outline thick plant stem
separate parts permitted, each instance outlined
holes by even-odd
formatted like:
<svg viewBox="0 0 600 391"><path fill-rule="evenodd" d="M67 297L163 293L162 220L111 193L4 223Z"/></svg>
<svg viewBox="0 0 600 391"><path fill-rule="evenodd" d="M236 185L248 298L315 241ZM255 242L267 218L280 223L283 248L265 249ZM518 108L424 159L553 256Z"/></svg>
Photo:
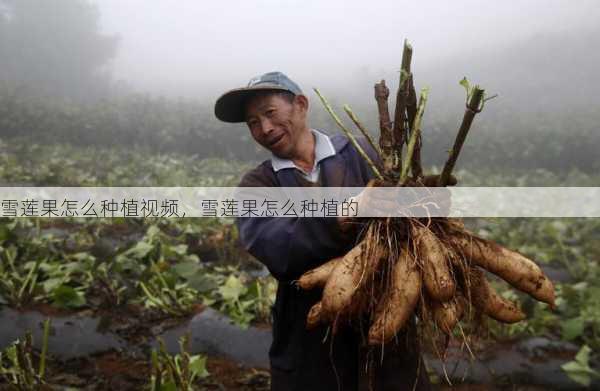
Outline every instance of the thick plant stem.
<svg viewBox="0 0 600 391"><path fill-rule="evenodd" d="M400 80L397 93L393 129L392 133L393 137L394 169L394 171L397 172L402 170L401 164L402 156L402 147L405 141L406 128L405 125L407 117L406 114L406 110L408 94L408 82L410 75L412 52L412 48L405 39L402 57L402 62L400 74Z"/></svg>
<svg viewBox="0 0 600 391"><path fill-rule="evenodd" d="M379 179L383 180L383 177L377 167L360 145L352 134L342 123L339 117L335 113L328 102L318 89L314 88L315 92L320 99L323 104L328 112L332 117L336 123L346 135L357 150L373 171L377 177Z"/></svg>
<svg viewBox="0 0 600 391"><path fill-rule="evenodd" d="M399 185L401 186L405 184L408 178L408 172L410 167L414 152L417 140L419 138L421 129L421 124L424 111L428 96L428 90L429 89L425 88L421 90L417 111L412 127L412 132L408 144L407 150L407 154L404 162L402 165L402 171L400 177Z"/></svg>
<svg viewBox="0 0 600 391"><path fill-rule="evenodd" d="M379 117L380 133L379 143L382 153L383 166L386 173L390 172L392 168L392 147L393 143L392 136L392 125L388 105L389 90L385 84L385 80L381 80L381 82L374 85L375 99L377 103Z"/></svg>
<svg viewBox="0 0 600 391"><path fill-rule="evenodd" d="M480 111L480 107L484 96L484 90L475 85L472 92L464 114L462 122L455 140L454 145L445 164L439 179L438 186L447 186L452 172L464 142L466 138L475 115Z"/></svg>
<svg viewBox="0 0 600 391"><path fill-rule="evenodd" d="M382 153L379 147L375 143L373 139L368 131L353 112L349 106L350 105L344 105L343 108L346 113L365 137L371 146L376 152L380 160L382 160Z"/></svg>
<svg viewBox="0 0 600 391"><path fill-rule="evenodd" d="M411 74L409 78L409 89L407 105L407 109L408 123L410 127L409 131L412 135L412 128L417 111L417 102L416 93L414 85L413 75ZM416 142L415 147L411 164L411 168L412 174L414 178L418 178L423 176L423 172L421 160L421 134L418 134Z"/></svg>

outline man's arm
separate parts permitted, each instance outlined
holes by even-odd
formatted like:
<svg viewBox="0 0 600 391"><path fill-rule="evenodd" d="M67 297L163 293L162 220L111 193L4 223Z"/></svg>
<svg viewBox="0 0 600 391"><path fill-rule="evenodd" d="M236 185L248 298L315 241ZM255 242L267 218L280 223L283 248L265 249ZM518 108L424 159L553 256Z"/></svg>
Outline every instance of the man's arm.
<svg viewBox="0 0 600 391"><path fill-rule="evenodd" d="M340 231L334 218L308 218L285 217L281 218L238 218L237 223L240 234L240 238L246 250L267 266L272 275L279 281L289 281L297 279L305 272L318 266L326 260L340 255L340 245L341 235L336 235L334 231Z"/></svg>
<svg viewBox="0 0 600 391"><path fill-rule="evenodd" d="M246 250L264 264L276 279L282 281L291 281L297 279L305 272L321 264L328 259L338 256L346 252L352 244L352 238L342 233L335 218L265 217L245 217L236 219L241 241ZM245 175L239 186L244 187L273 187L278 186L274 176L265 175L265 168L250 171Z"/></svg>

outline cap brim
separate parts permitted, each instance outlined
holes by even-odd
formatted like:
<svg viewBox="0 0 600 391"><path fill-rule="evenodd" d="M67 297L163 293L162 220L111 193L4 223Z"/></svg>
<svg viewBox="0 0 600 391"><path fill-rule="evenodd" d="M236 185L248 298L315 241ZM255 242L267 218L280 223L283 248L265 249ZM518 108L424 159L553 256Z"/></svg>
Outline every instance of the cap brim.
<svg viewBox="0 0 600 391"><path fill-rule="evenodd" d="M277 86L261 85L258 86L234 89L227 92L217 99L215 106L215 114L217 118L224 122L237 123L246 121L245 114L245 103L248 98L258 91L266 91L270 90L289 91L288 89Z"/></svg>

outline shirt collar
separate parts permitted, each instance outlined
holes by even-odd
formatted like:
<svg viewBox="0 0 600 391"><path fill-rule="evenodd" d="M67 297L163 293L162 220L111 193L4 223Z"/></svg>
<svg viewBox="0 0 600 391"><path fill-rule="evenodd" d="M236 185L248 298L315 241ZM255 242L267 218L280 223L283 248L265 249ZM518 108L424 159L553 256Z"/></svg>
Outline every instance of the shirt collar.
<svg viewBox="0 0 600 391"><path fill-rule="evenodd" d="M315 162L313 167L313 171L321 161L336 154L335 149L329 137L325 134L315 129L310 129L315 138ZM282 169L291 168L295 168L300 169L289 159L284 159L273 155L271 159L273 170L276 172Z"/></svg>

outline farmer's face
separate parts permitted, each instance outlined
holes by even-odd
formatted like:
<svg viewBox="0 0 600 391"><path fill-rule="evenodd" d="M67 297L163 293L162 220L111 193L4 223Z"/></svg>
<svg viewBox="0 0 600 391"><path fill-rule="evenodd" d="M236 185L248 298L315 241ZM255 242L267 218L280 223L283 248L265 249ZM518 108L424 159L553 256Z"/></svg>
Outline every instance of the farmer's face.
<svg viewBox="0 0 600 391"><path fill-rule="evenodd" d="M306 115L308 104L306 97L299 95L295 96L293 102L289 103L285 98L277 95L257 95L249 100L246 106L246 122L254 139L261 145L270 151L275 155L282 158L290 158L294 156L299 142L299 138L302 132L307 128L306 119Z"/></svg>

